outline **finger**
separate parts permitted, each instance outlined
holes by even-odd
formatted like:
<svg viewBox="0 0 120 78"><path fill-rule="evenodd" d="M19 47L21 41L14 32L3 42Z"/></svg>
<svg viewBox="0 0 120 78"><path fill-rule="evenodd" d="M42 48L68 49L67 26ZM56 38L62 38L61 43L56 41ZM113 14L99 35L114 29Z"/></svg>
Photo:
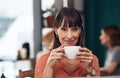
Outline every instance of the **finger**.
<svg viewBox="0 0 120 78"><path fill-rule="evenodd" d="M57 63L62 59L59 57L52 57L51 60L56 63Z"/></svg>
<svg viewBox="0 0 120 78"><path fill-rule="evenodd" d="M88 52L92 53L92 51L85 47L80 47L80 49L78 49L82 52Z"/></svg>
<svg viewBox="0 0 120 78"><path fill-rule="evenodd" d="M57 60L62 58L62 56L53 56L52 59Z"/></svg>
<svg viewBox="0 0 120 78"><path fill-rule="evenodd" d="M63 56L65 54L61 53L52 53L52 56Z"/></svg>
<svg viewBox="0 0 120 78"><path fill-rule="evenodd" d="M51 53L50 57L55 60L59 60L65 55L62 53Z"/></svg>
<svg viewBox="0 0 120 78"><path fill-rule="evenodd" d="M64 48L64 46L62 45L58 48Z"/></svg>
<svg viewBox="0 0 120 78"><path fill-rule="evenodd" d="M55 53L64 52L63 48L56 48L58 49L54 49L50 52L54 53L55 51Z"/></svg>
<svg viewBox="0 0 120 78"><path fill-rule="evenodd" d="M51 60L56 61L60 62L59 61L63 58L60 56L55 56L51 57Z"/></svg>
<svg viewBox="0 0 120 78"><path fill-rule="evenodd" d="M93 60L93 57L89 57L81 56L76 56L77 59L82 59L89 60Z"/></svg>
<svg viewBox="0 0 120 78"><path fill-rule="evenodd" d="M80 52L76 54L78 55L76 56L93 56L93 54L92 53L84 52Z"/></svg>
<svg viewBox="0 0 120 78"><path fill-rule="evenodd" d="M87 63L91 63L92 61L93 60L88 60L82 59L79 61Z"/></svg>

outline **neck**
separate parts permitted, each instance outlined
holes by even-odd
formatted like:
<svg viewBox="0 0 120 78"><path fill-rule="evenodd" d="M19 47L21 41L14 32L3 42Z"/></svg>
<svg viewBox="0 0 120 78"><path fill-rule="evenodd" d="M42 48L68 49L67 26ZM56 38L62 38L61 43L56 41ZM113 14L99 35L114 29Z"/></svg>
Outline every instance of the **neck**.
<svg viewBox="0 0 120 78"><path fill-rule="evenodd" d="M109 44L108 47L111 51L112 47L111 44L110 46Z"/></svg>

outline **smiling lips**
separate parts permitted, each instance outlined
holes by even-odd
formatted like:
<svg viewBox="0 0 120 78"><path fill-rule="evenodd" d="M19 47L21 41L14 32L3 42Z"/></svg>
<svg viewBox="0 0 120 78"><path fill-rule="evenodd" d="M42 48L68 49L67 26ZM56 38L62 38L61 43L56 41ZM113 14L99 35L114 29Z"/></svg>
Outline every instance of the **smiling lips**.
<svg viewBox="0 0 120 78"><path fill-rule="evenodd" d="M73 40L65 41L69 44L72 44L74 41L75 40Z"/></svg>

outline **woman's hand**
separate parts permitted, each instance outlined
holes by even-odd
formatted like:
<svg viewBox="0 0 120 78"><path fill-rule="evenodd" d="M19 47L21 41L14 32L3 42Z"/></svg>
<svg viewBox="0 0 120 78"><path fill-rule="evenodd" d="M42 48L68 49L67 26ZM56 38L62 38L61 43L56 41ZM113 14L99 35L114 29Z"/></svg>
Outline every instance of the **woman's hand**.
<svg viewBox="0 0 120 78"><path fill-rule="evenodd" d="M87 48L83 47L80 47L79 52L79 54L78 52L76 58L83 62L86 62L84 63L88 66L91 66L93 58L93 56L92 51Z"/></svg>
<svg viewBox="0 0 120 78"><path fill-rule="evenodd" d="M52 67L57 63L58 63L64 54L64 51L61 45L60 47L52 50L48 59L47 64L48 66Z"/></svg>

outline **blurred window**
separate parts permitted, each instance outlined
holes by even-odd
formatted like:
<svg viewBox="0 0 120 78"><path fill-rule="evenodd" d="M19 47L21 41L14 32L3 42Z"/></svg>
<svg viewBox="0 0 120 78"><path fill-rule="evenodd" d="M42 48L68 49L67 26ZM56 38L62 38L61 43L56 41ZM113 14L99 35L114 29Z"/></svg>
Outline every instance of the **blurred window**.
<svg viewBox="0 0 120 78"><path fill-rule="evenodd" d="M0 0L0 77L3 72L6 78L16 78L16 73L14 63L13 61L17 59L17 55L18 51L19 48L23 46L21 45L25 42L29 42L31 46L32 44L33 46L33 0Z"/></svg>
<svg viewBox="0 0 120 78"><path fill-rule="evenodd" d="M32 1L34 0L0 0L0 59L16 59L17 57L17 52L19 47L21 47L21 45L25 42L30 42L32 45L33 39L32 40L33 26L33 3Z"/></svg>

